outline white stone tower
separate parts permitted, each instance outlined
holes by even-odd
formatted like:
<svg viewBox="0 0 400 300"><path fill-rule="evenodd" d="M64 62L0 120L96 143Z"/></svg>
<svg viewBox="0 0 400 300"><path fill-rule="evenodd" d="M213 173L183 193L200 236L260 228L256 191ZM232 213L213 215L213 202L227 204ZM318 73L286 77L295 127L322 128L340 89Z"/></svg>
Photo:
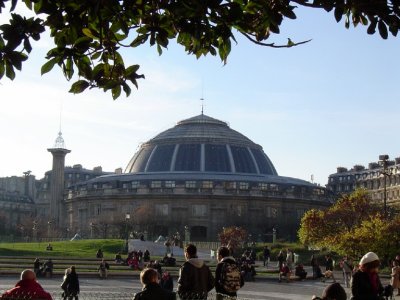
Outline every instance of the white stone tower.
<svg viewBox="0 0 400 300"><path fill-rule="evenodd" d="M64 227L65 219L63 216L63 205L64 183L65 156L72 151L66 149L64 140L60 131L56 140L53 148L46 149L53 155L53 161L51 177L50 182L50 202L49 227L56 227L60 228Z"/></svg>

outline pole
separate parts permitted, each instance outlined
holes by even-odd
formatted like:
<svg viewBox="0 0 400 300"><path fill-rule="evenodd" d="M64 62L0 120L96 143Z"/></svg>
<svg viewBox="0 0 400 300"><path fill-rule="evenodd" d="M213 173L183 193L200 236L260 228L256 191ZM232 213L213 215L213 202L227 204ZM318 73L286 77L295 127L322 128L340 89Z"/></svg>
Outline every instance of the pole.
<svg viewBox="0 0 400 300"><path fill-rule="evenodd" d="M384 218L387 218L387 198L386 183L386 179L388 174L386 172L386 162L385 160L384 169Z"/></svg>

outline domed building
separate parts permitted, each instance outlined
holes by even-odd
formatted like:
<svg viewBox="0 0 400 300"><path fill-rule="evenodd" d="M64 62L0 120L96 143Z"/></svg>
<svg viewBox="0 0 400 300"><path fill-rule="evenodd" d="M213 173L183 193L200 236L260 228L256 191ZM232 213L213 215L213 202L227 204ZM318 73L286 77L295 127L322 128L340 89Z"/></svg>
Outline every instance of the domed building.
<svg viewBox="0 0 400 300"><path fill-rule="evenodd" d="M176 126L161 133L142 145L129 162L124 173L100 176L68 188L65 201L68 225L72 230L94 236L107 230L106 235L112 235L113 231L125 224L137 232L145 232L150 237L169 235L186 230L190 235L191 241L215 240L224 226L241 226L247 229L255 240L266 240L273 230L277 230L278 237L295 238L300 218L308 209L325 207L331 204L331 199L324 188L299 179L279 176L273 164L261 147L242 134L230 128L227 123L202 114L179 122Z"/></svg>

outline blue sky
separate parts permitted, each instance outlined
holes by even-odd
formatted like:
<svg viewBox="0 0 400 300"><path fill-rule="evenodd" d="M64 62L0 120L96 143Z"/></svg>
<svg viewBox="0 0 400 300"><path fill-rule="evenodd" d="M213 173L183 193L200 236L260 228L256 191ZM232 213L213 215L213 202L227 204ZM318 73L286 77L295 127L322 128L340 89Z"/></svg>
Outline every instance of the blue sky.
<svg viewBox="0 0 400 300"><path fill-rule="evenodd" d="M76 96L67 93L70 85L57 70L41 77L40 70L49 41L45 39L37 43L31 58L14 81L2 80L0 87L0 126L1 130L0 176L20 175L30 169L38 178L42 178L45 171L51 169L51 155L45 150L53 145L59 127L60 111L62 106L62 131L68 148L73 151L66 158L66 165L81 164L88 169L101 165L104 170L111 171L119 167L124 168L140 143L175 125L177 121L199 114L201 109L199 98L205 97L205 114L228 122L232 128L246 135L261 146L273 162L279 174L309 180L312 173L316 182L325 185L329 174L335 172L337 166L351 167L355 164L366 164L376 160L380 154L387 153L392 158L400 156L400 142L397 136L399 119L399 39L391 37L385 41L377 35L368 36L364 26L346 30L343 23L337 24L332 14L306 9L297 9L298 20L286 20L280 35L273 37L274 42L286 43L288 36L294 41L312 39L311 43L288 49L273 49L254 45L237 35L238 44L233 46L227 65L223 66L218 57L205 56L198 60L184 53L184 49L171 41L170 48L159 57L155 48L144 47L126 52L126 63L139 63L147 79L139 81L139 90L134 90L130 99L122 97L116 101L102 91L91 91ZM4 22L4 13L0 20Z"/></svg>

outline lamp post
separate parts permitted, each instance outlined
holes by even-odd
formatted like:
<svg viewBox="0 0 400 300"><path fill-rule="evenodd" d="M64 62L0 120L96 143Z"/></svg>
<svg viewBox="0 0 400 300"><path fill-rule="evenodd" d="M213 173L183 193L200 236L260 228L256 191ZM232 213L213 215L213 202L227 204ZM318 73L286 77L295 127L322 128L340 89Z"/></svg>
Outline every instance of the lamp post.
<svg viewBox="0 0 400 300"><path fill-rule="evenodd" d="M272 243L275 244L276 242L276 233L277 231L275 227L273 227L272 232Z"/></svg>
<svg viewBox="0 0 400 300"><path fill-rule="evenodd" d="M382 167L383 169L384 170L379 172L383 175L384 181L384 193L383 197L384 203L384 216L386 219L387 215L387 192L386 187L387 177L392 175L392 173L390 169L389 173L387 169L389 157L386 153L385 155L380 155L379 158L379 163Z"/></svg>
<svg viewBox="0 0 400 300"><path fill-rule="evenodd" d="M50 240L51 232L52 221L51 220L47 222L48 224L48 230L47 237L48 235L48 240Z"/></svg>
<svg viewBox="0 0 400 300"><path fill-rule="evenodd" d="M32 229L33 237L33 241L36 241L37 237L37 222L35 221L34 220Z"/></svg>
<svg viewBox="0 0 400 300"><path fill-rule="evenodd" d="M131 217L129 212L127 212L125 216L126 227L125 230L126 235L125 246L125 252L128 253L129 249L128 240L129 236L128 231L128 223L130 219L130 217Z"/></svg>
<svg viewBox="0 0 400 300"><path fill-rule="evenodd" d="M95 225L92 221L90 224L90 238L93 239L94 227Z"/></svg>

